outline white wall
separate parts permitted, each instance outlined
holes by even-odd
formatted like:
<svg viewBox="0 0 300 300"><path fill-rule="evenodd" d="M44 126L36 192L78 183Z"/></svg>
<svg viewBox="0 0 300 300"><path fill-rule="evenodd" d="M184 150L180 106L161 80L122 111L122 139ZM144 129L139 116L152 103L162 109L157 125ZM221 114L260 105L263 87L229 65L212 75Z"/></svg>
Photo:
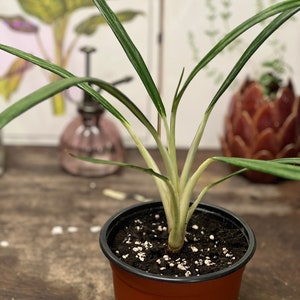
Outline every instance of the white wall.
<svg viewBox="0 0 300 300"><path fill-rule="evenodd" d="M171 102L181 71L185 67L185 76L191 71L198 58L203 56L213 44L213 40L205 33L209 30L214 29L218 30L215 40L221 37L227 29L231 29L237 24L254 13L258 9L256 0L246 1L231 0L231 7L225 8L220 0L193 0L183 1L165 0L165 19L162 95L167 107L170 108ZM239 45L230 51L226 51L217 59L215 63L206 68L190 87L185 96L179 110L177 136L177 142L180 147L188 147L198 124L207 105L217 89L216 78L225 75L242 50L261 27L257 27L244 37ZM230 95L247 74L259 75L261 63L267 59L274 57L279 53L277 47L284 47L283 55L285 60L293 69L292 75L295 85L298 90L299 72L297 68L300 44L298 17L283 27L270 41L277 42L276 48L268 43L259 51L247 65L235 84L223 97L222 101L217 106L208 125L208 129L201 146L219 148L219 137L222 133L223 118L229 102ZM68 101L66 112L63 116L54 116L51 110L51 102L47 101L24 115L7 126L4 131L5 142L11 144L57 144L61 133L66 125L76 114L76 106L72 101ZM107 27L102 27L91 37L81 39L73 53L68 67L74 72L80 75L84 74L84 58L77 48L84 45L92 45L98 48L97 53L92 56L92 75L101 77L109 81L113 81L129 74L135 75ZM125 25L143 54L155 79L158 79L158 46L157 42L158 30L158 14L159 0L133 0L121 1L108 1L116 11L126 8L144 11L144 15ZM13 32L0 22L0 42L16 46L38 55L40 54L34 37L23 34ZM0 98L0 105L1 109L28 93L35 88L48 82L42 71L33 67L27 74L18 90L8 102ZM154 123L157 118L143 88L136 79L131 83L119 87L131 96ZM21 14L39 24L45 47L51 51L51 33L48 27L40 23L37 19L25 15L17 4L17 0L11 0L2 4L2 14L9 15ZM72 29L76 24L77 20L95 12L91 7L76 13L75 18L71 19L68 35L69 42L74 35ZM10 56L0 53L1 72L2 77L13 60ZM153 144L146 131L133 119L128 117L137 127L137 132L149 146ZM222 13L231 13L228 23L221 18ZM131 144L126 134L121 128L126 143ZM73 90L72 94L75 98L79 98L80 94ZM265 0L260 2L265 5L275 1ZM209 20L209 14L215 17L213 22ZM215 9L210 8L208 4L215 5Z"/></svg>

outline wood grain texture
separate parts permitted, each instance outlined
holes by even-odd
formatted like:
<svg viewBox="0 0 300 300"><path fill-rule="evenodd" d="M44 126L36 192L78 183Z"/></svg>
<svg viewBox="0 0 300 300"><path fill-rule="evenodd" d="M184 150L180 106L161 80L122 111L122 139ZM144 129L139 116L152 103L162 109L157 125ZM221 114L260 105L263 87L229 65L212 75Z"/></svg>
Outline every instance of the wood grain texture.
<svg viewBox="0 0 300 300"><path fill-rule="evenodd" d="M127 206L136 202L131 195L136 193L156 200L158 196L149 176L133 170L123 170L117 174L103 178L88 178L74 177L62 171L59 165L56 147L34 147L6 146L6 171L0 179L0 242L7 241L9 246L0 246L0 299L9 300L33 300L37 299L66 300L90 300L94 299L113 300L113 292L109 264L99 249L98 232L91 232L92 226L101 226L110 215ZM263 300L300 299L300 265L299 261L300 247L300 183L285 181L275 185L261 185L251 183L241 177L237 177L213 189L205 198L206 202L218 204L239 214L253 227L257 237L257 250L255 256L246 269L241 290L240 300ZM208 169L205 177L197 187L195 192L199 192L202 185L227 173L227 167L221 164L215 164ZM104 196L102 191L107 188L127 193L127 199L120 201ZM142 160L135 150L127 150L127 160L142 165ZM207 157L218 153L210 151L199 151L195 166ZM178 164L182 165L186 152L183 150L178 152ZM55 235L51 232L55 226L61 226L63 233ZM69 232L71 227L76 227L77 232ZM158 153L153 150L153 155L158 157Z"/></svg>

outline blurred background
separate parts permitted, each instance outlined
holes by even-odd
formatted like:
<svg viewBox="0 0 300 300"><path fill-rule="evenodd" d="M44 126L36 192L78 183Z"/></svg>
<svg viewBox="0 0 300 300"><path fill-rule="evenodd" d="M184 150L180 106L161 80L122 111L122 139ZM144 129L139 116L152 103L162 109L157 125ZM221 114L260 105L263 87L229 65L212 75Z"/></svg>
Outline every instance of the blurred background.
<svg viewBox="0 0 300 300"><path fill-rule="evenodd" d="M19 48L52 61L65 67L76 75L86 75L86 57L80 50L84 45L97 48L91 57L90 75L114 82L128 76L133 78L130 82L122 84L119 88L133 100L155 124L156 115L142 86L135 80L136 76L116 40L103 20L95 17L98 13L90 0L76 1L76 5L68 0L51 1L53 10L45 9L43 4L50 1L37 0L33 6L32 1L12 0L1 3L0 26L0 42ZM184 1L162 0L108 0L114 11L118 13L130 35L143 55L156 81L159 85L166 107L170 106L182 69L184 68L187 76L197 62L225 33L250 16L271 4L280 1L264 0L236 1L232 0L194 0ZM284 79L291 78L297 94L300 88L299 55L300 51L299 18L294 18L273 35L263 47L257 52L217 106L211 118L202 144L202 148L220 148L219 138L223 131L224 118L231 96L248 76L257 79L267 68L280 72ZM68 92L47 101L28 112L7 126L2 133L5 144L45 145L57 145L64 128L77 115L77 106L83 97L82 92L72 87ZM255 35L263 27L257 26L233 44L230 48L220 54L213 64L208 65L187 92L179 111L179 123L177 140L180 148L187 148L206 107L233 64ZM23 62L5 53L0 53L0 110L38 88L56 79L43 70ZM142 127L138 126L138 133L150 148L153 144L151 138ZM116 122L126 146L130 146L130 140ZM61 2L70 2L68 10ZM136 122L133 118L128 117L132 124Z"/></svg>

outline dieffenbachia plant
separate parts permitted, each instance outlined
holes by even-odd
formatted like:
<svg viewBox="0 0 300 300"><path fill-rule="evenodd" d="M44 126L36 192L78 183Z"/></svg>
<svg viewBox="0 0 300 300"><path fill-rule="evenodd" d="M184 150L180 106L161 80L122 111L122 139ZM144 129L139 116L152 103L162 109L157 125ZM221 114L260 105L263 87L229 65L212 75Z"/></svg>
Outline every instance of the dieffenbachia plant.
<svg viewBox="0 0 300 300"><path fill-rule="evenodd" d="M135 102L109 83L96 78L79 78L63 68L37 57L5 45L0 45L0 49L29 61L60 76L61 80L47 85L39 89L10 106L0 114L0 127L2 127L13 119L33 106L67 88L76 85L89 94L117 119L118 119L128 132L146 163L147 168L131 165L124 163L83 158L96 163L113 164L137 169L149 173L154 177L167 218L169 237L168 243L169 251L178 252L183 245L186 227L195 209L207 191L217 184L247 169L251 169L275 175L287 179L300 180L300 158L289 158L272 161L267 161L215 156L207 159L193 172L192 168L193 162L209 117L215 105L231 83L249 59L272 33L300 10L300 0L287 0L269 7L248 19L230 32L207 53L184 80L184 71L180 76L170 112L167 116L164 103L147 67L140 53L116 16L104 0L93 0L96 6L105 18L108 24L119 41L132 65L135 69L161 119L162 128L165 132L165 141L163 141L158 130L150 122ZM270 18L272 19L255 38L241 56L217 91L208 106L200 123L190 147L182 171L178 170L176 154L176 123L177 111L186 90L196 75L226 47L238 37L253 26ZM132 126L121 111L117 110L109 101L97 92L98 86L117 99L131 112L150 133L155 141L164 163L164 174L160 169L152 156L143 144ZM207 185L196 198L192 199L194 189L207 167L212 163L217 161L233 165L239 167L239 170ZM97 89L92 88L96 85Z"/></svg>

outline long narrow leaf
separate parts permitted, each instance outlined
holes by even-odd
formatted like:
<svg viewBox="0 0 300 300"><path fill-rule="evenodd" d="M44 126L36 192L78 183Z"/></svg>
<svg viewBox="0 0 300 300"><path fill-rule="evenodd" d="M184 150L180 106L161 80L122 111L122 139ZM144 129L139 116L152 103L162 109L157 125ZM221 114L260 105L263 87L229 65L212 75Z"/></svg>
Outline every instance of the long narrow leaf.
<svg viewBox="0 0 300 300"><path fill-rule="evenodd" d="M46 85L26 96L10 106L6 109L0 113L0 128L4 127L8 123L18 116L31 108L36 105L62 91L72 86L77 85L84 82L89 82L91 83L99 81L97 79L91 78L86 77L80 78L71 77L71 78L62 79L51 83ZM122 119L124 123L126 121L123 117L119 112L115 110L114 113L119 115L119 119Z"/></svg>
<svg viewBox="0 0 300 300"><path fill-rule="evenodd" d="M102 104L105 109L111 113L122 122L125 127L134 141L145 160L150 166L157 167L152 157L142 144L130 125L120 112L88 84L86 83L77 83L77 86L85 91L93 97L97 101ZM57 65L38 57L18 49L6 45L0 44L0 49L14 55L22 58L40 67L59 75L64 78L76 78L73 74ZM1 116L2 127L3 126L15 117L19 115L31 107L46 99L39 93L33 95L32 94L20 100L22 103L17 103L6 110ZM129 99L119 97L119 100L125 104L130 109L132 109L132 113L136 115L144 124L156 139L157 145L159 146L167 168L169 169L169 173L171 173L170 168L171 165L166 154L166 152L161 143L159 137L155 134L155 130L149 122L148 124L145 117ZM109 91L108 84L104 84L104 82L100 80L96 80L89 83L96 83L103 88L107 87L107 91ZM115 89L111 88L111 91L114 90L114 96L119 96ZM53 83L54 87L57 83Z"/></svg>
<svg viewBox="0 0 300 300"><path fill-rule="evenodd" d="M203 197L210 189L219 184L247 170L248 169L241 169L237 171L236 171L209 184L204 187L191 206L190 206L187 217L187 222L189 221L193 213L199 204Z"/></svg>
<svg viewBox="0 0 300 300"><path fill-rule="evenodd" d="M257 50L267 39L271 34L279 28L282 24L288 20L295 14L300 10L299 6L298 8L287 11L282 13L278 16L272 21L271 21L269 25L264 28L261 32L253 41L248 47L242 55L229 74L226 78L209 105L207 111L211 111L218 100L221 96L226 90L242 69L248 61Z"/></svg>
<svg viewBox="0 0 300 300"><path fill-rule="evenodd" d="M76 77L72 73L59 66L52 63L48 61L28 53L18 49L0 43L0 50L2 50L9 53L24 59L40 67L56 74L63 78L67 78ZM78 87L82 89L88 93L94 98L109 112L122 122L126 121L125 120L120 113L116 110L114 106L112 105L103 97L96 91L90 87L87 83L78 83Z"/></svg>
<svg viewBox="0 0 300 300"><path fill-rule="evenodd" d="M274 161L286 164L300 165L300 158L279 158L281 159L277 159Z"/></svg>
<svg viewBox="0 0 300 300"><path fill-rule="evenodd" d="M154 171L153 169L149 168L145 168L138 166L130 164L117 161L113 161L98 159L90 157L83 156L74 154L75 153L69 153L72 157L88 162L90 162L96 164L114 165L138 170L148 174L159 178L165 181L166 182L170 181L169 180L167 177Z"/></svg>
<svg viewBox="0 0 300 300"><path fill-rule="evenodd" d="M104 81L99 79L95 84L121 102L124 106L128 108L131 112L150 132L156 140L158 135L156 130L141 110L136 106L134 102L129 99L126 95L114 86Z"/></svg>
<svg viewBox="0 0 300 300"><path fill-rule="evenodd" d="M177 174L173 167L170 156L169 156L165 147L162 142L160 135L140 109L123 93L115 87L108 83L99 79L96 84L111 95L113 96L128 108L136 117L147 129L150 133L154 139L157 145L159 151L163 159L167 171L171 178L174 177L174 174Z"/></svg>
<svg viewBox="0 0 300 300"><path fill-rule="evenodd" d="M296 180L300 180L300 167L296 165L292 165L284 163L280 163L279 161L273 160L274 161L248 159L244 158L226 157L213 157L213 160L218 161L240 167L269 174L280 177L285 179ZM294 158L290 161L299 165L300 163L300 158Z"/></svg>
<svg viewBox="0 0 300 300"><path fill-rule="evenodd" d="M176 111L179 103L185 91L194 78L199 72L202 69L212 60L224 49L232 42L238 37L251 28L255 25L275 15L285 11L299 7L300 3L300 0L288 0L269 7L253 16L248 19L239 25L230 32L213 47L200 61L191 72L184 84L182 88L175 99L173 103L172 111Z"/></svg>
<svg viewBox="0 0 300 300"><path fill-rule="evenodd" d="M147 128L154 136L156 131L149 121L133 102L125 95L122 92L112 85L102 80L98 79L99 80L93 80L93 83L97 85L112 95L126 106ZM6 45L0 44L0 49L7 52L17 56L54 73L64 78L75 78L75 76L70 72L50 62L23 51ZM85 82L79 81L80 83L73 83L92 95L102 106L116 117L122 121L124 121L124 119L118 111L103 97L99 93L94 90L88 85L84 84L79 84Z"/></svg>
<svg viewBox="0 0 300 300"><path fill-rule="evenodd" d="M226 78L208 106L203 119L197 130L196 134L194 138L191 146L188 152L186 162L183 169L182 176L182 180L183 184L186 181L191 169L193 161L203 134L207 122L209 118L210 113L217 102L228 87L244 66L246 63L257 50L270 35L287 20L293 15L300 10L300 8L298 8L282 13L277 17L265 28L262 31L253 41L248 47L242 55L238 61L232 69L229 74Z"/></svg>
<svg viewBox="0 0 300 300"><path fill-rule="evenodd" d="M140 53L134 44L121 23L115 14L106 3L106 0L93 0L96 6L104 16L108 24L112 30L122 47L130 61L133 66L138 74L144 85L160 116L165 117L166 115L165 108L164 106L157 88L143 59Z"/></svg>

